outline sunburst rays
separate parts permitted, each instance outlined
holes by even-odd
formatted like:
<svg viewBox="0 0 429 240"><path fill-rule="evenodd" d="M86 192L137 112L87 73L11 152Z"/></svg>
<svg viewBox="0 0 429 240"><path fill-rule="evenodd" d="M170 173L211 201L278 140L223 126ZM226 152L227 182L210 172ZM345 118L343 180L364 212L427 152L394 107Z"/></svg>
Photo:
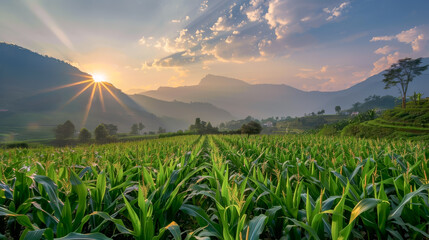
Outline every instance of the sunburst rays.
<svg viewBox="0 0 429 240"><path fill-rule="evenodd" d="M79 76L87 79L77 82L56 87L48 89L40 92L44 93L81 85L86 84L83 88L74 95L64 104L59 108L62 109L78 98L80 96L90 88L90 96L86 105L84 114L81 125L83 127L85 127L87 121L93 105L94 98L98 91L98 96L100 100L102 112L106 112L106 108L104 98L103 91L107 91L118 104L128 112L126 113L132 114L132 112L116 95L109 87L108 85L103 82L98 82L93 79L90 75L84 75Z"/></svg>

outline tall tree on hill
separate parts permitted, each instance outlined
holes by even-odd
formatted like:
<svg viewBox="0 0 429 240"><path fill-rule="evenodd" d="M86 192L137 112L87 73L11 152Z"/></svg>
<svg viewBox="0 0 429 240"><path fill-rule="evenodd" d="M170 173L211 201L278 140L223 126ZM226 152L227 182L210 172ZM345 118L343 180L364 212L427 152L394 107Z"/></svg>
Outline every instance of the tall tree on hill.
<svg viewBox="0 0 429 240"><path fill-rule="evenodd" d="M398 63L392 64L390 68L386 70L387 72L383 74L384 76L383 82L385 83L385 89L389 89L393 86L397 86L401 94L402 100L402 108L406 108L406 99L408 88L408 84L417 76L421 75L427 69L429 65L421 66L421 58L413 59L409 58L399 59Z"/></svg>

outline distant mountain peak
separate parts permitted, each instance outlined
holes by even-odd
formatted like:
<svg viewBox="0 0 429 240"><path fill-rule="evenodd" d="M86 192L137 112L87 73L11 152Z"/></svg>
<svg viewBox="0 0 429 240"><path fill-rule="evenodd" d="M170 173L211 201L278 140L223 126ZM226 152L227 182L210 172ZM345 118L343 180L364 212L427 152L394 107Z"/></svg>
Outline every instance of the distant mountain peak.
<svg viewBox="0 0 429 240"><path fill-rule="evenodd" d="M199 86L217 87L234 86L246 86L251 85L241 80L215 75L209 74L202 78L199 84Z"/></svg>

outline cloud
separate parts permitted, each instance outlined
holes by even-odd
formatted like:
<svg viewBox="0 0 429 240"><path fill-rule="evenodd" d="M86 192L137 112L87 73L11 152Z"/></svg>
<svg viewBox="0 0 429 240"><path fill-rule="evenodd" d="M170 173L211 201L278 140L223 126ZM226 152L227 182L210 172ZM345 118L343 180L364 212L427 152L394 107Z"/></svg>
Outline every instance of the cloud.
<svg viewBox="0 0 429 240"><path fill-rule="evenodd" d="M334 20L334 19L339 17L342 13L350 4L350 2L343 2L339 6L332 8L334 9L325 8L323 9L324 11L325 12L329 14L329 16L325 19L328 21Z"/></svg>
<svg viewBox="0 0 429 240"><path fill-rule="evenodd" d="M202 54L208 56L212 56L219 61L224 62L230 62L241 63L251 61L259 61L264 60L259 50L258 43L259 40L256 36L252 37L247 37L233 36L233 35L228 37L222 42L213 45L207 44L203 45Z"/></svg>
<svg viewBox="0 0 429 240"><path fill-rule="evenodd" d="M370 71L370 75L374 75L379 73L387 69L393 64L397 62L401 57L401 54L398 52L394 52L394 53L384 56L380 58L375 62L373 64L373 68L371 72Z"/></svg>
<svg viewBox="0 0 429 240"><path fill-rule="evenodd" d="M199 9L201 13L202 12L203 12L207 10L208 8L208 0L204 0L201 4Z"/></svg>
<svg viewBox="0 0 429 240"><path fill-rule="evenodd" d="M379 48L373 52L376 54L380 54L385 55L395 50L396 49L388 45L386 45L386 46Z"/></svg>
<svg viewBox="0 0 429 240"><path fill-rule="evenodd" d="M425 27L419 27L415 27L401 32L395 35L389 36L382 36L374 37L370 40L371 42L382 41L389 41L396 40L401 43L403 43L410 44L414 52L422 52L425 47L427 43L428 39L429 32L427 28Z"/></svg>
<svg viewBox="0 0 429 240"><path fill-rule="evenodd" d="M351 3L338 0L333 0L328 2L317 0L309 0L305 1L297 0L247 0L239 1L221 0L207 9L208 1L201 2L204 12L188 24L184 29L180 30L175 38L161 38L150 41L145 38L140 39L140 43L145 46L160 49L172 55L166 57L164 61L158 62L154 60L155 65L167 65L176 64L182 65L201 61L214 60L225 62L261 61L273 56L280 57L287 57L294 51L300 50L316 42L316 38L307 32L312 29L331 22L328 18L332 15L336 18L343 14L345 9L349 8ZM195 61L189 61L189 55L195 56ZM169 57L173 57L174 61L164 63ZM175 54L185 52L187 54Z"/></svg>
<svg viewBox="0 0 429 240"><path fill-rule="evenodd" d="M171 23L179 23L184 22L189 20L191 18L188 16L183 17L185 18L179 19L175 19L171 20Z"/></svg>
<svg viewBox="0 0 429 240"><path fill-rule="evenodd" d="M361 81L365 80L368 75L367 71L363 71L353 66L340 66L342 65L330 66L326 65L316 69L302 68L295 76L302 79L305 79L305 83L301 86L304 90L311 91L317 90L318 91L332 91L347 88ZM354 73L350 77L350 72Z"/></svg>
<svg viewBox="0 0 429 240"><path fill-rule="evenodd" d="M374 51L375 54L386 55L376 60L373 64L373 68L370 73L372 75L377 74L389 68L392 64L396 63L399 59L403 58L408 57L416 58L429 53L426 47L428 41L429 31L428 27L423 25L424 26L416 26L407 30L402 31L395 35L377 36L372 38L369 42L387 41L391 42L389 44L379 48Z"/></svg>
<svg viewBox="0 0 429 240"><path fill-rule="evenodd" d="M264 16L270 28L275 30L276 35L278 39L284 38L291 34L304 32L312 28L315 28L327 23L332 20L340 16L346 8L350 6L349 2L332 1L335 2L339 2L339 5L334 5L318 0L299 1L297 0L272 0L269 1L267 13Z"/></svg>
<svg viewBox="0 0 429 240"><path fill-rule="evenodd" d="M377 37L373 37L370 41L370 42L383 41L390 41L396 38L395 36L381 36Z"/></svg>

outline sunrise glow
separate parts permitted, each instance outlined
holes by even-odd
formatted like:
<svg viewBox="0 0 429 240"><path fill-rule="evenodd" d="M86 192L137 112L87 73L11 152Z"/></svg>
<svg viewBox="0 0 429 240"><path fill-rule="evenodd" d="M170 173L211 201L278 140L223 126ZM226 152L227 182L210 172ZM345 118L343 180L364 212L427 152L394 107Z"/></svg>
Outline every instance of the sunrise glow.
<svg viewBox="0 0 429 240"><path fill-rule="evenodd" d="M94 82L107 82L105 75L101 74L97 74L99 73L95 74L92 74L92 79L93 77Z"/></svg>

